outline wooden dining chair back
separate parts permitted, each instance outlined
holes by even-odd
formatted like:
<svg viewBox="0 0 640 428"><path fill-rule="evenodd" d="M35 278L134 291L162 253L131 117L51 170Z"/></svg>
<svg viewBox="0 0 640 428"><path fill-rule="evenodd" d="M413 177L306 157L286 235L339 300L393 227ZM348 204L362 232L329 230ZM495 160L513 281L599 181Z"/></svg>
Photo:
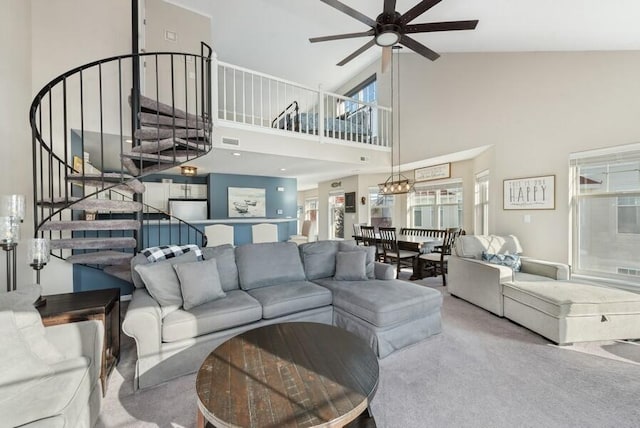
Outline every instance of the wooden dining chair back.
<svg viewBox="0 0 640 428"><path fill-rule="evenodd" d="M378 245L378 240L375 235L375 230L374 226L363 225L360 227L362 238L363 244L366 246L374 246L376 249L375 261L382 261L382 252Z"/></svg>
<svg viewBox="0 0 640 428"><path fill-rule="evenodd" d="M457 237L464 233L462 229L458 227L454 228L448 228L445 232L442 245L439 245L434 248L433 252L420 255L419 257L424 264L426 269L432 270L435 275L442 275L443 286L446 286L446 277L448 260L451 253L451 248Z"/></svg>
<svg viewBox="0 0 640 428"><path fill-rule="evenodd" d="M356 223L354 224L353 225L353 237L356 242L356 245L362 245L364 244L362 234L361 227L364 225Z"/></svg>
<svg viewBox="0 0 640 428"><path fill-rule="evenodd" d="M397 279L402 266L413 267L416 257L418 257L419 253L400 249L398 243L396 232L396 228L390 227L380 227L379 229L381 248L382 246L384 261L386 263L394 263L397 265L396 276Z"/></svg>

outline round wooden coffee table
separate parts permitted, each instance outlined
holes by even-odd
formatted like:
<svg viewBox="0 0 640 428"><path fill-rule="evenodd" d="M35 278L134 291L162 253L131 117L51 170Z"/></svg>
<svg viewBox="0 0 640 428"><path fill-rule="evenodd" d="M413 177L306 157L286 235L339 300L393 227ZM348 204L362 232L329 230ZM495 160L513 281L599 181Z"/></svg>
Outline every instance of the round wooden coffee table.
<svg viewBox="0 0 640 428"><path fill-rule="evenodd" d="M231 427L342 427L357 419L357 426L375 427L375 420L364 416L378 385L379 369L377 357L365 341L343 329L319 323L297 322L269 325L245 332L223 343L206 358L197 375L196 386L198 398L198 427L204 427L207 421L219 428Z"/></svg>

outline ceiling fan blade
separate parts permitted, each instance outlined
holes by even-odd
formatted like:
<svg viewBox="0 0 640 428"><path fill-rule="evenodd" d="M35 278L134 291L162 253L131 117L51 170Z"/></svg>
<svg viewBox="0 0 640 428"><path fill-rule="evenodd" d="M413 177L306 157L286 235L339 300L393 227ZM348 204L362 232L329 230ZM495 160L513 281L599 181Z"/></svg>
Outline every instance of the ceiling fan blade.
<svg viewBox="0 0 640 428"><path fill-rule="evenodd" d="M372 29L365 32L351 33L319 37L309 38L310 43L329 41L336 40L353 38L369 36L373 36L376 32Z"/></svg>
<svg viewBox="0 0 640 428"><path fill-rule="evenodd" d="M433 32L444 31L467 30L471 30L475 29L478 23L478 20L468 20L466 21L436 22L436 23L408 24L405 28L405 33L409 34L412 33Z"/></svg>
<svg viewBox="0 0 640 428"><path fill-rule="evenodd" d="M381 65L381 72L384 73L389 69L389 66L391 62L392 56L392 46L388 46L383 48L382 54Z"/></svg>
<svg viewBox="0 0 640 428"><path fill-rule="evenodd" d="M434 6L442 0L423 0L401 16L399 22L400 26L408 23L414 19L421 15Z"/></svg>
<svg viewBox="0 0 640 428"><path fill-rule="evenodd" d="M334 7L336 9L369 26L374 27L376 26L376 21L368 17L354 9L336 0L320 0L330 6Z"/></svg>
<svg viewBox="0 0 640 428"><path fill-rule="evenodd" d="M440 57L439 54L413 39L412 39L405 35L403 35L400 40L401 44L411 49L417 53L433 61L434 61Z"/></svg>
<svg viewBox="0 0 640 428"><path fill-rule="evenodd" d="M365 51L371 47L375 44L375 40L372 39L364 45L345 58L336 65L340 66L344 65Z"/></svg>
<svg viewBox="0 0 640 428"><path fill-rule="evenodd" d="M393 15L395 12L396 4L396 0L385 0L384 2L383 13L386 15Z"/></svg>

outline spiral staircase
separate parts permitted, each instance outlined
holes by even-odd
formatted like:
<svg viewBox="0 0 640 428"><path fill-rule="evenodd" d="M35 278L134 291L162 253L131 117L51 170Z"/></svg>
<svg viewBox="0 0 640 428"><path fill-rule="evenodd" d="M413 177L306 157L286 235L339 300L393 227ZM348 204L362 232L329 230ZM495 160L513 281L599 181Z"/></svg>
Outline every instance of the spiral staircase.
<svg viewBox="0 0 640 428"><path fill-rule="evenodd" d="M52 256L77 264L89 266L130 282L130 259L143 248L158 245L206 244L206 236L196 227L157 208L144 204L144 177L181 165L204 155L211 150L211 48L202 42L200 55L183 53L144 53L111 57L78 67L52 80L35 96L30 111L33 151L34 222L35 236L49 238ZM93 165L84 161L85 153L90 153ZM153 226L159 231L156 235L148 233Z"/></svg>

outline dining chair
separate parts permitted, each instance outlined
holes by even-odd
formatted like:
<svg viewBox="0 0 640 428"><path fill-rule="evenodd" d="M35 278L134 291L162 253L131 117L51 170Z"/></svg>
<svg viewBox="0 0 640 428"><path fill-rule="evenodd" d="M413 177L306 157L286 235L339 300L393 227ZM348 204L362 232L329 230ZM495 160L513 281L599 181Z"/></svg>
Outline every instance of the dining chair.
<svg viewBox="0 0 640 428"><path fill-rule="evenodd" d="M262 223L252 225L252 243L278 242L278 229L276 224Z"/></svg>
<svg viewBox="0 0 640 428"><path fill-rule="evenodd" d="M419 256L420 261L424 262L425 266L425 269L432 270L435 275L442 275L443 286L446 286L446 275L448 260L451 254L451 248L456 238L465 232L461 228L457 227L455 228L448 228L446 230L442 245L436 246L431 253L423 254Z"/></svg>
<svg viewBox="0 0 640 428"><path fill-rule="evenodd" d="M378 245L378 240L375 235L375 230L374 226L368 226L364 225L360 227L361 231L362 239L364 246L375 246L376 250L375 260L379 261L383 259L382 256L383 254Z"/></svg>
<svg viewBox="0 0 640 428"><path fill-rule="evenodd" d="M205 226L204 230L206 238L206 247L211 247L225 244L229 244L234 245L234 227L229 225L217 224Z"/></svg>
<svg viewBox="0 0 640 428"><path fill-rule="evenodd" d="M355 223L354 225L353 223L353 237L356 242L356 245L364 245L361 228L364 225L362 224Z"/></svg>
<svg viewBox="0 0 640 428"><path fill-rule="evenodd" d="M305 220L302 225L301 234L297 235L293 235L289 237L289 242L294 242L299 245L305 243L310 242L314 240L313 228L314 224L311 220Z"/></svg>
<svg viewBox="0 0 640 428"><path fill-rule="evenodd" d="M383 250L384 260L385 264L391 261L397 264L396 278L398 278L402 265L412 267L415 260L420 254L417 252L398 249L399 247L396 232L396 228L392 227L380 227L379 229L381 246Z"/></svg>

